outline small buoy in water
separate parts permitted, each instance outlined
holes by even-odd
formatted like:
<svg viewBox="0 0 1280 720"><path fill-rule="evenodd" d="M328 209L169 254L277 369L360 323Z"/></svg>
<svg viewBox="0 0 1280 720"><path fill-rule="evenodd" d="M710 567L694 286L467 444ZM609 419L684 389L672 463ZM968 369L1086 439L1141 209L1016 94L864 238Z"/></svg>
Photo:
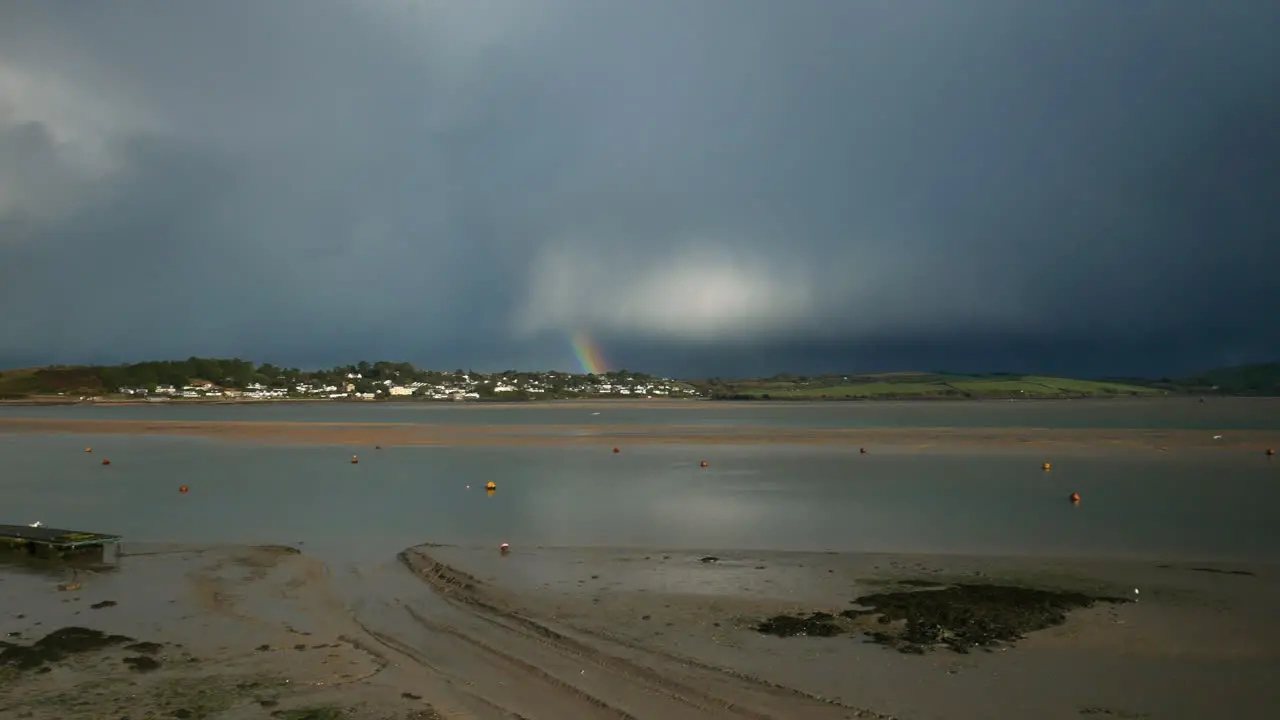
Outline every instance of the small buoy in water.
<svg viewBox="0 0 1280 720"><path fill-rule="evenodd" d="M1046 462L1042 464L1042 470L1047 471L1051 470L1052 466L1050 462Z"/></svg>
<svg viewBox="0 0 1280 720"><path fill-rule="evenodd" d="M505 554L509 553L510 548L508 543L501 543L499 547L501 554Z"/></svg>
<svg viewBox="0 0 1280 720"><path fill-rule="evenodd" d="M375 450L380 450L382 449L380 445L376 445L378 446L375 446Z"/></svg>
<svg viewBox="0 0 1280 720"><path fill-rule="evenodd" d="M107 466L105 465L110 465L111 461L108 459L103 459L101 462L102 465Z"/></svg>
<svg viewBox="0 0 1280 720"><path fill-rule="evenodd" d="M85 453L91 453L92 451L92 447L86 447L85 449Z"/></svg>
<svg viewBox="0 0 1280 720"><path fill-rule="evenodd" d="M620 449L618 447L614 447L612 450L612 452L616 454L619 453L620 453Z"/></svg>
<svg viewBox="0 0 1280 720"><path fill-rule="evenodd" d="M178 489L180 493L185 494L189 492L189 487L186 485L180 485Z"/></svg>
<svg viewBox="0 0 1280 720"><path fill-rule="evenodd" d="M1080 503L1081 497L1078 493L1074 492L1069 496L1070 501L1074 503Z"/></svg>
<svg viewBox="0 0 1280 720"><path fill-rule="evenodd" d="M859 452L864 455L867 454L867 450L865 447L861 447Z"/></svg>
<svg viewBox="0 0 1280 720"><path fill-rule="evenodd" d="M1134 601L1135 602L1137 602L1139 593L1139 589L1135 588L1133 591L1135 596Z"/></svg>
<svg viewBox="0 0 1280 720"><path fill-rule="evenodd" d="M1267 448L1265 452L1265 455L1269 457L1274 456L1276 452L1274 448Z"/></svg>
<svg viewBox="0 0 1280 720"><path fill-rule="evenodd" d="M487 490L496 490L496 483L492 481L486 483L486 486L485 486Z"/></svg>
<svg viewBox="0 0 1280 720"><path fill-rule="evenodd" d="M358 457L358 456L353 455L350 462L353 464L357 464L359 462Z"/></svg>
<svg viewBox="0 0 1280 720"><path fill-rule="evenodd" d="M706 468L710 465L707 461L703 461L700 463L700 467L705 468Z"/></svg>

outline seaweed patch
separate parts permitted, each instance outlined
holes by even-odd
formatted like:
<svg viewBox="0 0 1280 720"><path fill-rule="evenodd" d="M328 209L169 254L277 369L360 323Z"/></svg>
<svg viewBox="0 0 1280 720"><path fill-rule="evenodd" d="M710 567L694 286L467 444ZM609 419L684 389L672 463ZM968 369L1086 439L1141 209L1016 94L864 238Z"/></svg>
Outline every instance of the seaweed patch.
<svg viewBox="0 0 1280 720"><path fill-rule="evenodd" d="M835 622L835 616L829 613L821 612L815 612L805 617L781 614L765 620L756 625L756 630L761 633L784 637L804 636L825 637L832 637L843 633L844 629Z"/></svg>
<svg viewBox="0 0 1280 720"><path fill-rule="evenodd" d="M1025 637L1027 633L1063 624L1069 611L1093 606L1096 602L1121 603L1126 599L1021 587L984 584L959 584L939 589L878 593L859 597L853 602L868 609L843 611L842 615L851 620L872 617L885 628L867 631L871 641L909 653L920 653L944 645L957 653L1012 643Z"/></svg>
<svg viewBox="0 0 1280 720"><path fill-rule="evenodd" d="M133 639L122 635L112 635L88 628L72 626L56 630L29 645L19 645L5 642L0 649L0 667L8 666L21 670L36 670L48 664L57 662L79 654L101 650L133 641Z"/></svg>

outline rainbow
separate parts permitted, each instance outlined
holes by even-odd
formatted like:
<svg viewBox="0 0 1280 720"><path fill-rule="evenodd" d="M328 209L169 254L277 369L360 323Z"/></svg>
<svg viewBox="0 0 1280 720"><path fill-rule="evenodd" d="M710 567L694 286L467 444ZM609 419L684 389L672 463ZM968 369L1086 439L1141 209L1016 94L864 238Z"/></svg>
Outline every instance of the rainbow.
<svg viewBox="0 0 1280 720"><path fill-rule="evenodd" d="M586 332L577 331L570 336L572 347L579 363L584 373L593 374L601 374L607 371L607 364L598 345Z"/></svg>

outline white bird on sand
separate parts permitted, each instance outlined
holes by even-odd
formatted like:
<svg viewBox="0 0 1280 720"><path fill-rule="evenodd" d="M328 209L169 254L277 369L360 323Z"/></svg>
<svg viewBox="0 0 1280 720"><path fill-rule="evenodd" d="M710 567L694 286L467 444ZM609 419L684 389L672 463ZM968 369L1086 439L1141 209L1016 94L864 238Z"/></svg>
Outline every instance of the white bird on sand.
<svg viewBox="0 0 1280 720"><path fill-rule="evenodd" d="M1213 440L1220 440L1224 437L1221 435L1214 435L1213 438Z"/></svg>
<svg viewBox="0 0 1280 720"><path fill-rule="evenodd" d="M34 528L38 528L42 526L42 522L40 521L36 521L34 522L29 524L29 526Z"/></svg>

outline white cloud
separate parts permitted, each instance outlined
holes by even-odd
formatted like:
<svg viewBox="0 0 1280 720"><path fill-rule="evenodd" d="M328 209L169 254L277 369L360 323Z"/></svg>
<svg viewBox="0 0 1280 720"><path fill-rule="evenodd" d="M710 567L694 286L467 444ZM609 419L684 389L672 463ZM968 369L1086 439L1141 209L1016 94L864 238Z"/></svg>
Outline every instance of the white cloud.
<svg viewBox="0 0 1280 720"><path fill-rule="evenodd" d="M717 339L782 333L808 323L815 299L807 278L795 269L768 262L747 252L707 243L693 243L671 254L647 255L635 252L606 252L600 247L561 245L544 250L535 263L528 297L517 311L517 329L530 333L548 330L572 331L579 329L636 333L682 340Z"/></svg>

